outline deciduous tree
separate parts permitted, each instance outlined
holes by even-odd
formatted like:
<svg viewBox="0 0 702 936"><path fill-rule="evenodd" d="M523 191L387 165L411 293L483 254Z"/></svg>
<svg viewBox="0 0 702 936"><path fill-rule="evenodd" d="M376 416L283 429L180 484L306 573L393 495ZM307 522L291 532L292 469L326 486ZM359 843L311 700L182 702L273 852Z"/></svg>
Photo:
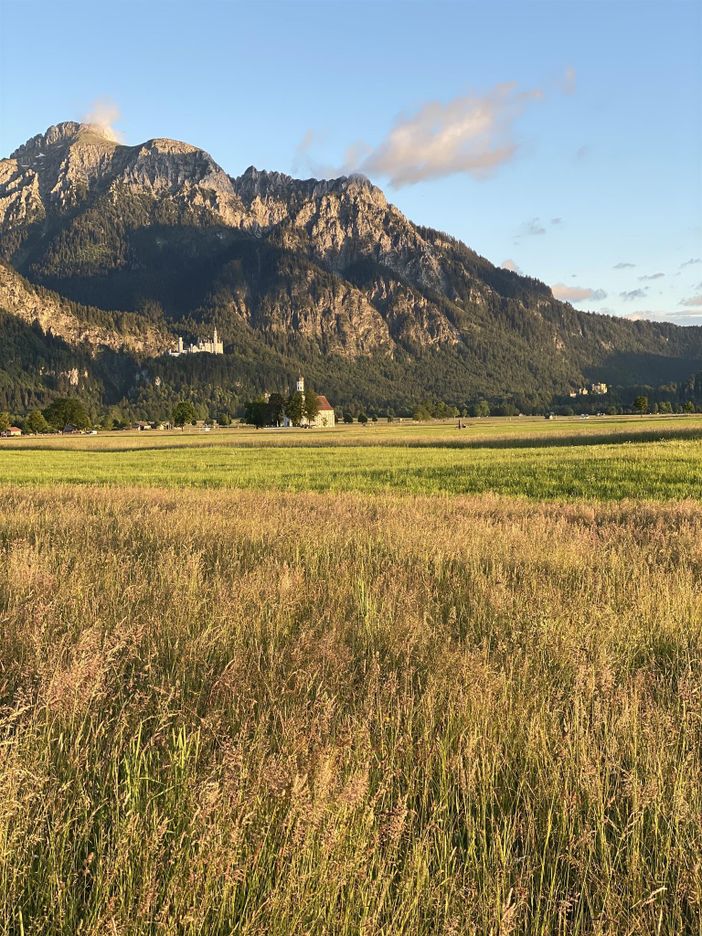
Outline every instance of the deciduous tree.
<svg viewBox="0 0 702 936"><path fill-rule="evenodd" d="M183 429L185 424L193 422L196 418L196 412L193 404L189 401L180 401L175 407L173 415L173 421L175 425Z"/></svg>

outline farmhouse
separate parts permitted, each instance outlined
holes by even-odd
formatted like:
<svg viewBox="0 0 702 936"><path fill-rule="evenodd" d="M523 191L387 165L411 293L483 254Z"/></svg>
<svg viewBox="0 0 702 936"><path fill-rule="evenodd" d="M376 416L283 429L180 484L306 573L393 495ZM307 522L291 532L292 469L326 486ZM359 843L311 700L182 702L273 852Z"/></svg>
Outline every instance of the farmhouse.
<svg viewBox="0 0 702 936"><path fill-rule="evenodd" d="M14 426L10 426L0 434L4 437L16 437L22 435L22 430L18 427Z"/></svg>

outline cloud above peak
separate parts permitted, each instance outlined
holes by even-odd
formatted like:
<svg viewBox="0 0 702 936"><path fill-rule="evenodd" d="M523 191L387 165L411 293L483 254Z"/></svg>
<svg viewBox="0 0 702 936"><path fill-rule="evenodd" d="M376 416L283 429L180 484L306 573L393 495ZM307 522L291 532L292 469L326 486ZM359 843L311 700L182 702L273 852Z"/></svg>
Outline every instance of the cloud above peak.
<svg viewBox="0 0 702 936"><path fill-rule="evenodd" d="M501 266L502 268L515 273L522 274L522 271L516 262L512 259L508 258L502 262Z"/></svg>
<svg viewBox="0 0 702 936"><path fill-rule="evenodd" d="M123 134L113 126L120 119L120 110L114 101L108 98L101 98L95 100L90 106L88 113L82 118L81 122L98 128L103 135L114 142L123 142Z"/></svg>
<svg viewBox="0 0 702 936"><path fill-rule="evenodd" d="M396 188L457 174L466 174L478 179L485 179L499 167L513 159L518 148L513 136L514 123L527 107L544 96L540 90L520 91L514 82L498 85L483 95L468 95L455 98L447 102L432 101L422 105L415 113L400 116L378 147L366 149L359 164L350 167L371 176L384 176ZM357 148L356 158L363 152Z"/></svg>
<svg viewBox="0 0 702 936"><path fill-rule="evenodd" d="M551 290L553 295L556 299L572 303L577 303L585 301L601 301L607 297L607 293L601 289L594 289L585 287L571 286L560 282L552 285Z"/></svg>

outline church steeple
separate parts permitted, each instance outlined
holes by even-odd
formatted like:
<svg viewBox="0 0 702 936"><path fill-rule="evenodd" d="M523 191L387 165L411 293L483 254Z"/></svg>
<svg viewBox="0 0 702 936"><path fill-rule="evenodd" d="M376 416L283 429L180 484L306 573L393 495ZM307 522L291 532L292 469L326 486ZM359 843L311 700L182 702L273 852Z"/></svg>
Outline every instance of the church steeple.
<svg viewBox="0 0 702 936"><path fill-rule="evenodd" d="M297 380L296 389L297 392L304 393L304 376L300 375Z"/></svg>

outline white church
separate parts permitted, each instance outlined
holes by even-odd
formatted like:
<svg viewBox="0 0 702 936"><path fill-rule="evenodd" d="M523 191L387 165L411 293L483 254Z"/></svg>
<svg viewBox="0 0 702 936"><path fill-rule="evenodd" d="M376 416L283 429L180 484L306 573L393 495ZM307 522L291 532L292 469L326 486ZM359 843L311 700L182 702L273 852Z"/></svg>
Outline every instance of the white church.
<svg viewBox="0 0 702 936"><path fill-rule="evenodd" d="M319 406L319 410L317 416L311 421L304 417L301 422L302 426L321 428L335 427L335 413L334 409L329 402L326 396L318 394L317 398ZM296 381L296 392L305 394L305 385L304 378L301 374ZM283 426L288 427L292 426L292 423L286 415L283 421Z"/></svg>

